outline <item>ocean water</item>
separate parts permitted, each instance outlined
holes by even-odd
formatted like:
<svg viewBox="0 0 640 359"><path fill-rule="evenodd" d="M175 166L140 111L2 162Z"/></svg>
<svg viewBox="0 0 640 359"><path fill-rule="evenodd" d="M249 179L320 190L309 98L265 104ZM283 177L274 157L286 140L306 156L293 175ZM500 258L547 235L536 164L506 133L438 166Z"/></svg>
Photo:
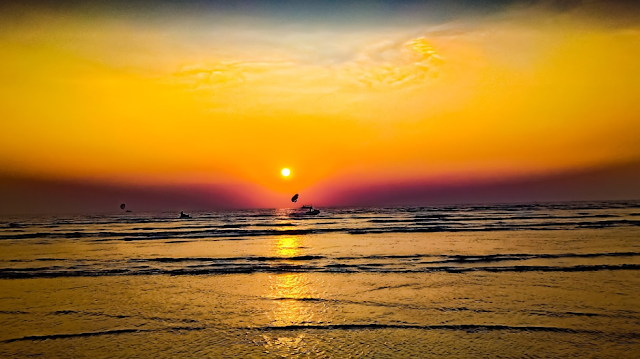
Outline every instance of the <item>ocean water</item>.
<svg viewBox="0 0 640 359"><path fill-rule="evenodd" d="M125 357L186 358L265 357L375 358L468 357L566 357L621 358L640 357L640 202L578 202L574 203L378 208L323 208L318 216L295 216L292 209L191 213L192 219L177 220L177 213L120 213L104 215L0 217L0 357L93 358Z"/></svg>

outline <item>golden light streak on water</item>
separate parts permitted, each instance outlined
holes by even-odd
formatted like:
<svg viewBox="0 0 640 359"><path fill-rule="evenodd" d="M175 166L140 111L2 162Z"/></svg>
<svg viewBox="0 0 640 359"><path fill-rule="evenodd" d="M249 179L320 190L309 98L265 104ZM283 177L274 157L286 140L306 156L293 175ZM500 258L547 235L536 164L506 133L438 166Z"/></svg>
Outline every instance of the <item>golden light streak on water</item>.
<svg viewBox="0 0 640 359"><path fill-rule="evenodd" d="M286 236L277 238L273 248L272 249L272 253L279 257L293 257L301 255L302 251L302 241L299 236ZM291 263L290 261L286 261L286 263Z"/></svg>
<svg viewBox="0 0 640 359"><path fill-rule="evenodd" d="M270 326L277 326L300 325L307 323L313 323L316 318L323 315L326 310L318 310L318 304L313 299L317 298L317 293L307 273L283 273L269 276L269 284L267 297L274 302L270 314ZM292 353L300 353L308 350L303 343L305 333L282 333L278 335L263 335L265 352ZM275 257L288 258L303 255L303 239L299 236L284 236L275 239L270 253ZM281 260L281 264L295 264L295 260ZM323 303L320 307L324 308Z"/></svg>

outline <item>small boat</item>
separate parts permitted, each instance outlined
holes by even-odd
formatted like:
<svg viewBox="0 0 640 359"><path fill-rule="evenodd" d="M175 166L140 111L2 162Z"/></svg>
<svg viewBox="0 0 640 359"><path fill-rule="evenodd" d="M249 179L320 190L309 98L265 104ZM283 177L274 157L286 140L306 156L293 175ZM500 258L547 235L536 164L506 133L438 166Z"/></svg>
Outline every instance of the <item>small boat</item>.
<svg viewBox="0 0 640 359"><path fill-rule="evenodd" d="M309 215L316 215L320 213L320 210L311 208L306 212L304 212L304 214Z"/></svg>
<svg viewBox="0 0 640 359"><path fill-rule="evenodd" d="M311 209L313 208L312 205L304 205L300 208L303 209Z"/></svg>
<svg viewBox="0 0 640 359"><path fill-rule="evenodd" d="M300 208L302 209L307 209L307 211L299 211L291 213L291 215L295 216L312 215L316 215L320 213L320 210L316 209L315 209L310 205L305 205Z"/></svg>
<svg viewBox="0 0 640 359"><path fill-rule="evenodd" d="M179 219L187 219L192 217L188 214L186 214L182 211L181 210Z"/></svg>

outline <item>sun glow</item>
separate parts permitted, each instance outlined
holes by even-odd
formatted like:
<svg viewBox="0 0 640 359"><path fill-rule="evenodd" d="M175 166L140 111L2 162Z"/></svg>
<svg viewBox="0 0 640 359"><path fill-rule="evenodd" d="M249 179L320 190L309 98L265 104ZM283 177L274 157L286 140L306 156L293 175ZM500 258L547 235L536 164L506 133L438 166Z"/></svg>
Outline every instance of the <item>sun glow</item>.
<svg viewBox="0 0 640 359"><path fill-rule="evenodd" d="M288 177L290 174L291 173L289 169L287 168L283 168L281 172L281 173L284 177Z"/></svg>

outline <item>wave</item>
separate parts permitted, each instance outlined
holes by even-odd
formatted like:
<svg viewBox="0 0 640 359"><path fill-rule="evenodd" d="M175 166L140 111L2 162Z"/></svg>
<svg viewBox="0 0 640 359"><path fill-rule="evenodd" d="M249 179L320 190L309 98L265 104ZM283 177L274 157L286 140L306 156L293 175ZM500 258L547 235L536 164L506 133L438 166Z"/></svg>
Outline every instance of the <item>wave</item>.
<svg viewBox="0 0 640 359"><path fill-rule="evenodd" d="M240 257L187 257L179 258L165 257L151 258L143 259L145 258L130 259L129 262L167 262L174 263L187 261L188 262L219 262L242 261L254 261L263 262L267 261L288 260L300 261L305 260L309 260L324 259L324 256L314 255L302 255L304 256L281 257L254 256Z"/></svg>
<svg viewBox="0 0 640 359"><path fill-rule="evenodd" d="M116 220L102 221L98 220L58 221L55 227L65 223L63 227L51 228L51 223L18 224L19 229L13 228L0 229L0 240L59 239L107 241L117 240L126 241L199 239L226 240L236 240L267 236L343 233L357 235L368 234L415 233L426 232L469 232L567 230L634 227L640 226L640 220L630 215L625 218L622 214L602 213L566 214L545 212L536 214L511 213L500 211L484 212L469 212L469 208L454 207L460 211L452 213L440 213L443 209L437 209L438 213L412 213L407 217L407 209L382 210L378 211L373 210L353 216L350 211L332 213L326 216L303 218L292 218L271 213L249 216L245 214L201 218L185 221L174 219L164 219L124 220L120 222ZM134 225L140 223L152 224L148 226Z"/></svg>
<svg viewBox="0 0 640 359"><path fill-rule="evenodd" d="M26 336L5 340L0 342L5 343L9 343L21 341L37 341L61 339L74 338L91 337L95 336L114 335L149 332L170 331L184 331L203 330L208 328L202 327L190 327L172 327L156 329L117 329L100 331L90 332L72 333L58 334L40 335Z"/></svg>
<svg viewBox="0 0 640 359"><path fill-rule="evenodd" d="M434 331L462 331L468 333L483 333L496 331L515 332L539 332L569 334L606 335L620 338L635 339L640 338L640 333L609 333L597 330L580 329L548 326L518 326L494 324L447 324L425 325L402 323L354 323L350 324L309 324L231 328L246 331L258 332L289 331L328 330L332 331L375 330L411 330ZM175 327L153 328L155 329L133 328L115 329L89 332L36 335L26 336L4 340L0 343L10 343L24 341L37 341L104 336L158 332L177 332L206 330L211 328L201 326L197 327L189 326L173 326Z"/></svg>
<svg viewBox="0 0 640 359"><path fill-rule="evenodd" d="M5 340L2 342L9 343L19 341L39 341L56 339L60 339L81 337L85 337L105 335L113 335L129 333L133 333L146 332L150 330L142 329L116 329L114 330L109 330L93 332L87 332L68 334L59 334L41 335L25 336L23 337Z"/></svg>
<svg viewBox="0 0 640 359"><path fill-rule="evenodd" d="M505 261L527 260L536 259L548 259L571 258L586 258L609 257L621 257L640 256L640 252L614 252L612 253L574 253L552 254L506 254L484 255L477 256L471 255L450 255L445 259L437 261L431 261L425 263L483 263Z"/></svg>
<svg viewBox="0 0 640 359"><path fill-rule="evenodd" d="M427 258L438 258L437 260L417 263L431 263L454 262L466 263L471 262L482 262L524 260L535 259L580 258L615 257L627 257L640 256L640 252L604 252L600 253L557 253L553 254L545 253L518 253L475 255L452 255L430 254L371 255L357 256L343 256L331 257L319 255L304 255L287 257L267 256L221 257L169 257L135 258L128 259L127 262L132 263L159 262L171 263L188 262L229 262L240 261L247 262L256 261L260 262L271 261L297 261L327 259L341 261L359 260L357 261L385 259L396 260L408 259L415 260ZM46 262L50 261L59 262L69 261L70 259L42 257L31 260L22 260L18 259L6 260L0 261L25 263L23 262L39 261ZM96 259L73 259L77 262L99 262L102 260Z"/></svg>
<svg viewBox="0 0 640 359"><path fill-rule="evenodd" d="M154 229L157 231L150 233L146 231L140 232L65 232L61 233L55 232L50 232L26 233L6 235L0 235L0 240L30 239L43 238L55 239L62 238L70 239L85 238L116 239L125 241L146 240L172 239L179 238L201 238L244 237L269 236L280 235L302 235L320 232L333 232L340 231L340 229L324 229L320 230L312 229L290 229L248 230L227 230L217 229L197 231L162 231L159 229ZM237 228L237 226L233 226L228 228Z"/></svg>
<svg viewBox="0 0 640 359"><path fill-rule="evenodd" d="M339 324L315 325L311 324L279 326L269 326L257 328L245 328L248 329L257 329L271 331L277 330L282 331L317 330L369 330L392 329L407 329L430 330L446 330L463 331L471 333L476 332L486 332L490 331L535 332L570 333L571 334L604 334L601 331L555 327L535 326L519 326L497 325L468 324L448 325L426 325L404 324L388 324L369 323L365 324ZM639 333L626 333L624 336L640 337Z"/></svg>
<svg viewBox="0 0 640 359"><path fill-rule="evenodd" d="M465 267L445 266L411 267L398 268L392 265L388 266L381 264L350 264L334 263L323 265L277 263L251 264L235 264L221 263L206 265L190 266L176 269L141 267L106 269L90 269L80 270L69 268L58 268L50 267L32 268L0 269L0 279L58 278L63 277L133 276L146 275L194 276L203 275L263 273L299 273L303 272L326 273L454 273L462 274L472 272L580 272L632 270L640 270L640 264L630 264L608 265L604 264L592 265L558 266L525 265L521 266L483 267Z"/></svg>
<svg viewBox="0 0 640 359"><path fill-rule="evenodd" d="M274 298L264 298L273 301L315 302L348 305L359 305L377 307L385 307L426 311L451 312L463 312L467 311L477 313L497 313L494 311L477 308L459 307L431 307L422 305L410 304L403 302L379 302L363 300L333 299L309 297L276 297ZM564 311L534 310L522 310L517 312L525 316L559 317L600 317L638 319L639 312L618 311L613 313L603 313ZM385 286L368 290L374 291L386 289L394 289L406 287L413 287L417 284L404 284L395 286Z"/></svg>
<svg viewBox="0 0 640 359"><path fill-rule="evenodd" d="M640 264L635 264L640 258L640 252L601 252L597 253L516 253L472 255L406 254L390 255L378 254L359 256L298 255L289 257L271 256L211 257L167 257L133 258L119 260L43 258L36 258L32 260L8 260L3 263L26 263L26 266L0 268L0 278L25 278L129 275L198 275L266 272L270 273L293 272L386 273L422 273L437 272L460 273L475 271L498 272L514 272L549 271L564 272L614 270L638 270ZM557 265L555 260L564 258L585 259L612 258L627 258L623 264L591 264ZM546 265L526 265L531 260L546 260L551 262ZM497 266L488 264L518 261L521 265L507 265Z"/></svg>

